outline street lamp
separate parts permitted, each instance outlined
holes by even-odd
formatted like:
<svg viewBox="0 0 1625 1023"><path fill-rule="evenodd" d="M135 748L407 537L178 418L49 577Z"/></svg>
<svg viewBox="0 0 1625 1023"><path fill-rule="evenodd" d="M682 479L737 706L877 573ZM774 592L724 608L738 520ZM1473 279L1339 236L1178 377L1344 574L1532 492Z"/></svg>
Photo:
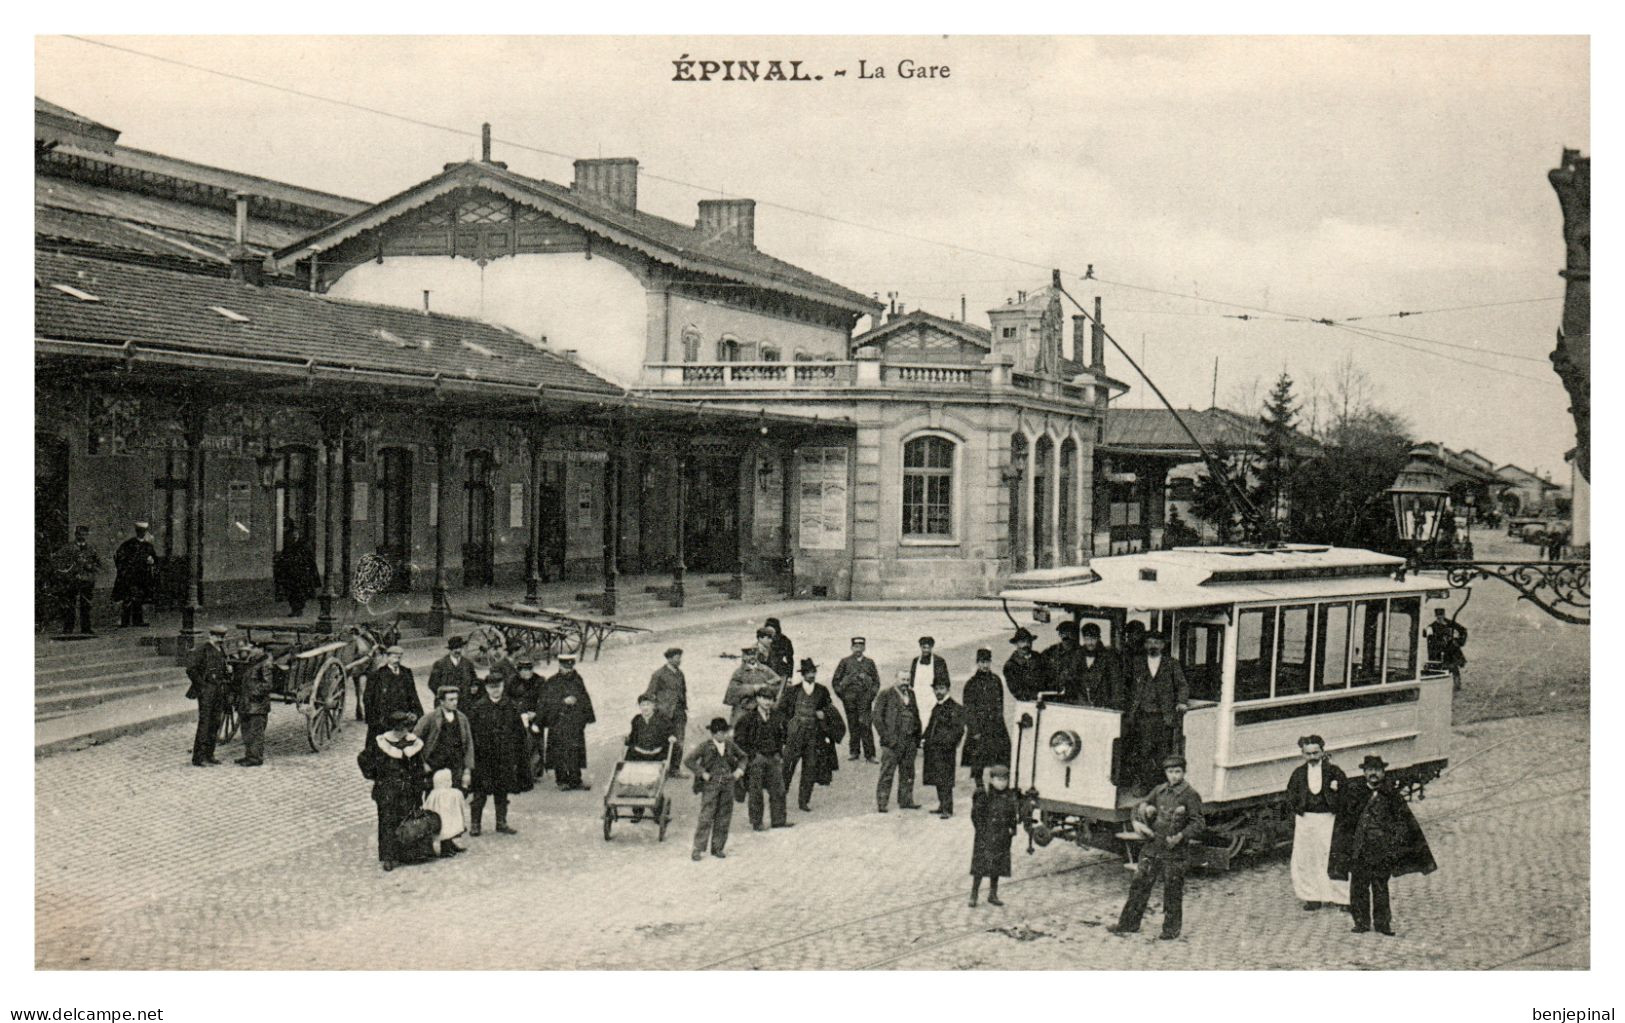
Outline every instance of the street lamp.
<svg viewBox="0 0 1625 1023"><path fill-rule="evenodd" d="M1396 530L1400 539L1413 545L1413 555L1418 555L1436 539L1442 518L1448 509L1450 495L1444 484L1444 476L1430 463L1414 457L1401 471L1387 492L1391 498Z"/></svg>

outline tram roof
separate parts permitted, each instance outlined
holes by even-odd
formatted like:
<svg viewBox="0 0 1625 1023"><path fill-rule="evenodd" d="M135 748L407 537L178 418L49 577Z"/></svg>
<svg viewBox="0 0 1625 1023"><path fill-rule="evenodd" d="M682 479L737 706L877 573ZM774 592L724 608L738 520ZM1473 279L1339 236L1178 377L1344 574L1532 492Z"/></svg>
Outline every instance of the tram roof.
<svg viewBox="0 0 1625 1023"><path fill-rule="evenodd" d="M1437 588L1437 583L1414 575L1400 583L1392 575L1403 563L1402 558L1361 549L1298 544L1264 548L1236 547L1192 547L1094 559L1086 569L1069 569L1074 577L1067 581L1064 570L1047 570L1016 576L1000 597L1047 604L1165 610L1238 603L1323 599L1348 596L1422 593Z"/></svg>

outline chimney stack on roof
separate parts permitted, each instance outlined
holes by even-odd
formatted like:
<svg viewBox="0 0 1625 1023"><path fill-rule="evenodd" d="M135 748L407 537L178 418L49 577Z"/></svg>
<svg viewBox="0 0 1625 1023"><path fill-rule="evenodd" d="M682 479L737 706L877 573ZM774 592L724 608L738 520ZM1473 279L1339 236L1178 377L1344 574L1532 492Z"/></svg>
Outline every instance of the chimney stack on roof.
<svg viewBox="0 0 1625 1023"><path fill-rule="evenodd" d="M575 178L571 188L576 192L588 195L619 209L633 212L637 207L637 191L638 161L634 158L577 159L574 163Z"/></svg>
<svg viewBox="0 0 1625 1023"><path fill-rule="evenodd" d="M263 280L263 258L255 254L247 245L250 195L243 193L234 193L235 221L232 247L228 256L231 266L230 274L232 279L255 285L261 284Z"/></svg>
<svg viewBox="0 0 1625 1023"><path fill-rule="evenodd" d="M1072 317L1073 325L1073 339L1072 360L1080 364L1085 364L1085 328L1088 318L1082 314L1076 314Z"/></svg>
<svg viewBox="0 0 1625 1023"><path fill-rule="evenodd" d="M703 232L707 239L746 248L754 248L754 213L756 202L751 199L717 199L699 201L696 228Z"/></svg>
<svg viewBox="0 0 1625 1023"><path fill-rule="evenodd" d="M1090 364L1092 368L1103 373L1105 369L1105 333L1102 320L1102 301L1100 296L1096 296L1094 300L1094 315L1091 330L1091 355Z"/></svg>

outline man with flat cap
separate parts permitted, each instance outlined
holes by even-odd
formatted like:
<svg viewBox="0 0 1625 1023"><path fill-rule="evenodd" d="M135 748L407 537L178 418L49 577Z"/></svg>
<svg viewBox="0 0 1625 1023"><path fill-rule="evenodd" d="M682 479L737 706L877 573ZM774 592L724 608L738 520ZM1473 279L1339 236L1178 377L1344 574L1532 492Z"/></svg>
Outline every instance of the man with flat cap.
<svg viewBox="0 0 1625 1023"><path fill-rule="evenodd" d="M197 720L191 762L194 767L214 766L220 763L215 757L216 738L231 678L224 642L228 629L223 623L210 626L207 642L189 652L186 670L190 683L186 696L197 701Z"/></svg>
<svg viewBox="0 0 1625 1023"><path fill-rule="evenodd" d="M913 659L910 666L911 684L917 692L929 692L938 680L947 681L951 685L949 671L944 659L934 653L935 639L930 636L921 636L918 642L919 656Z"/></svg>
<svg viewBox="0 0 1625 1023"><path fill-rule="evenodd" d="M1017 648L1004 664L1004 678L1013 699L1025 702L1035 700L1040 692L1045 690L1046 682L1043 661L1033 652L1034 634L1024 627L1018 627L1009 642Z"/></svg>
<svg viewBox="0 0 1625 1023"><path fill-rule="evenodd" d="M1124 699L1120 658L1101 644L1101 630L1096 623L1083 623L1080 632L1080 643L1072 662L1072 672L1066 694L1070 700L1098 708L1121 709Z"/></svg>
<svg viewBox="0 0 1625 1023"><path fill-rule="evenodd" d="M781 681L777 675L759 660L760 648L756 645L741 648L741 665L732 674L723 702L731 708L731 723L735 725L755 708L757 693L765 687L771 687L777 694Z"/></svg>
<svg viewBox="0 0 1625 1023"><path fill-rule="evenodd" d="M665 663L652 674L645 694L653 697L657 711L669 725L674 742L668 769L668 777L683 777L679 768L683 761L683 747L687 724L687 695L686 678L680 667L683 655L682 648L670 647L664 653Z"/></svg>
<svg viewBox="0 0 1625 1023"><path fill-rule="evenodd" d="M735 726L734 740L747 757L746 789L749 818L754 831L766 830L764 820L764 790L771 815L772 828L791 828L786 815L786 788L783 770L783 751L788 739L788 727L783 715L777 711L775 687L767 686L760 691L748 713L741 717Z"/></svg>
<svg viewBox="0 0 1625 1023"><path fill-rule="evenodd" d="M800 660L800 684L786 687L782 702L782 711L787 727L784 770L785 784L787 790L799 767L798 809L805 812L811 810L810 801L815 784L830 785L834 768L830 762L833 751L826 752L828 734L824 725L837 716L829 689L816 681L817 667L811 658Z"/></svg>
<svg viewBox="0 0 1625 1023"><path fill-rule="evenodd" d="M101 558L89 541L90 527L81 525L76 527L73 541L52 553L51 564L59 584L62 597L63 634L73 633L76 621L80 635L93 635L91 624L91 611L96 579L103 567Z"/></svg>
<svg viewBox="0 0 1625 1023"><path fill-rule="evenodd" d="M591 786L583 782L582 774L586 764L585 728L596 721L593 705L583 679L576 669L576 656L572 654L559 654L559 671L542 684L536 704L538 718L547 731L546 766L553 770L559 791L586 790Z"/></svg>
<svg viewBox="0 0 1625 1023"><path fill-rule="evenodd" d="M461 692L455 685L447 684L437 692L435 706L416 721L412 731L423 740L422 758L426 774L432 779L436 770L445 769L450 772L453 786L464 793L470 789L475 761L475 749L471 726L467 714L460 709Z"/></svg>
<svg viewBox="0 0 1625 1023"><path fill-rule="evenodd" d="M144 605L151 602L156 584L156 549L147 535L148 525L147 521L136 521L134 525L134 535L124 540L114 554L115 576L111 598L121 606L120 626L145 627Z"/></svg>
<svg viewBox="0 0 1625 1023"><path fill-rule="evenodd" d="M876 750L871 715L873 703L879 694L880 684L877 665L866 654L866 637L857 636L851 638L851 653L839 662L832 676L831 687L845 709L849 735L849 760L856 761L861 755L870 763L876 763Z"/></svg>
<svg viewBox="0 0 1625 1023"><path fill-rule="evenodd" d="M1117 924L1107 930L1121 937L1138 931L1152 892L1159 878L1164 880L1162 940L1179 938L1182 928L1182 907L1185 875L1190 861L1189 849L1204 827L1201 795L1185 780L1186 762L1183 756L1172 754L1161 761L1165 781L1155 787L1135 811L1137 818L1149 824L1152 832L1141 851L1128 897Z"/></svg>
<svg viewBox="0 0 1625 1023"><path fill-rule="evenodd" d="M1402 795L1386 774L1387 764L1379 755L1366 755L1360 766L1362 777L1347 782L1339 799L1329 866L1331 878L1348 878L1353 933L1363 933L1374 929L1382 935L1393 936L1388 879L1410 873L1429 874L1438 868L1422 830Z"/></svg>
<svg viewBox="0 0 1625 1023"><path fill-rule="evenodd" d="M464 708L471 708L479 686L476 669L464 652L465 638L455 634L447 639L447 653L432 664L428 685L431 693L437 694L444 685L456 685L461 693Z"/></svg>
<svg viewBox="0 0 1625 1023"><path fill-rule="evenodd" d="M976 653L976 671L963 688L963 704L966 736L962 754L962 765L970 768L970 776L978 792L983 788L984 770L996 766L1008 766L1011 755L1011 744L1004 718L1004 685L991 669L992 653L988 648L979 648Z"/></svg>
<svg viewBox="0 0 1625 1023"><path fill-rule="evenodd" d="M363 704L367 726L367 743L388 729L391 715L398 712L411 713L414 723L423 717L424 711L412 671L402 664L403 648L393 644L385 651L385 664L369 672L364 692Z"/></svg>
<svg viewBox="0 0 1625 1023"><path fill-rule="evenodd" d="M1166 650L1166 639L1160 631L1147 630L1143 639L1143 652L1132 659L1128 702L1123 725L1130 740L1127 744L1133 758L1133 774L1142 790L1156 784L1163 758L1176 750L1181 715L1187 710L1189 699L1188 684L1179 664Z"/></svg>

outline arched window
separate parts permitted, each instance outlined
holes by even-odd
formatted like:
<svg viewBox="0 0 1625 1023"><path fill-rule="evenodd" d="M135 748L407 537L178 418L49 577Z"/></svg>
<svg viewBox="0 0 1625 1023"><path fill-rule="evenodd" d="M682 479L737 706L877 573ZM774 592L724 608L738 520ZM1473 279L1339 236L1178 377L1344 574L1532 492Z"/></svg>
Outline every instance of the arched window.
<svg viewBox="0 0 1625 1023"><path fill-rule="evenodd" d="M680 334L684 362L699 362L700 350L703 338L701 332L695 324L689 324L684 327Z"/></svg>
<svg viewBox="0 0 1625 1023"><path fill-rule="evenodd" d="M924 435L905 442L903 450L903 537L913 539L946 540L954 537L954 510L953 506L956 445L950 438L937 435Z"/></svg>
<svg viewBox="0 0 1625 1023"><path fill-rule="evenodd" d="M723 362L736 362L741 360L741 346L738 338L730 334L724 334L717 343L717 360Z"/></svg>
<svg viewBox="0 0 1625 1023"><path fill-rule="evenodd" d="M764 344L761 348L760 353L760 359L764 362L777 362L781 361L781 354L780 349L776 346L768 344Z"/></svg>

